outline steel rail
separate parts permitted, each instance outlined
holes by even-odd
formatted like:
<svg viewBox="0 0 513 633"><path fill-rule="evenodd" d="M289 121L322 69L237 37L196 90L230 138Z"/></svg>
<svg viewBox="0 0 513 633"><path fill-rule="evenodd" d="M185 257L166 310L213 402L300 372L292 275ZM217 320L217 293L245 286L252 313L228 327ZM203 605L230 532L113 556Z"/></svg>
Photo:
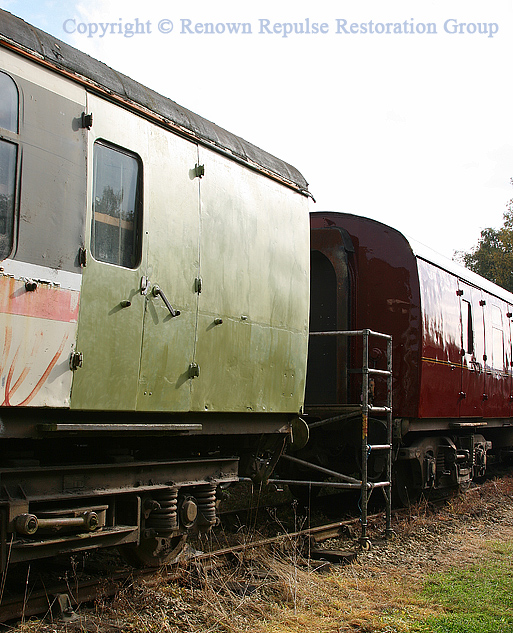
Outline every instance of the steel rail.
<svg viewBox="0 0 513 633"><path fill-rule="evenodd" d="M344 535L349 527L359 523L360 517L350 519L293 532L210 551L193 554L184 559L180 559L176 564L167 565L158 569L154 568L138 569L129 568L118 571L107 577L95 577L82 581L74 579L66 583L60 582L54 585L31 591L26 595L22 594L1 600L0 609L0 623L36 616L52 615L53 619L66 621L66 614L60 616L56 613L58 606L58 596L68 595L68 604L73 608L99 598L112 596L131 579L150 579L158 574L159 581L170 582L180 577L184 563L200 564L210 562L221 564L224 559L228 560L234 556L250 552L252 550L276 544L291 542L303 538L310 538L313 543L317 543ZM383 517L383 512L367 517L376 521Z"/></svg>

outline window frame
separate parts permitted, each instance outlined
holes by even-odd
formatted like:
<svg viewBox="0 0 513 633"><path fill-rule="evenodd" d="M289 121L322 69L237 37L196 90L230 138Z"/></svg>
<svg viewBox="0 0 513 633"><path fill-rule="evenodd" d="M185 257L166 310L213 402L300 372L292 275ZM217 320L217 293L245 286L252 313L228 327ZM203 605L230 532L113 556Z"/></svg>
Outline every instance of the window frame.
<svg viewBox="0 0 513 633"><path fill-rule="evenodd" d="M0 72L0 74L7 76L16 90L16 121L15 130L0 127L0 141L15 146L15 156L13 186L13 198L12 209L10 210L11 222L11 227L10 236L7 236L5 241L8 246L3 253L3 247L0 247L0 262L12 256L16 249L18 230L18 216L20 189L21 167L22 148L20 136L22 93L14 77L3 69Z"/></svg>
<svg viewBox="0 0 513 633"><path fill-rule="evenodd" d="M462 347L465 354L474 355L475 351L474 338L474 329L472 303L468 300L464 299L462 301Z"/></svg>
<svg viewBox="0 0 513 633"><path fill-rule="evenodd" d="M492 368L503 372L505 368L505 353L504 326L503 322L502 311L500 307L496 305L491 305L491 331L492 337L491 341L492 353Z"/></svg>
<svg viewBox="0 0 513 633"><path fill-rule="evenodd" d="M142 261L143 211L144 207L143 202L143 161L139 154L127 148L118 145L102 138L99 138L94 141L93 148L93 165L92 184L90 249L91 255L96 262L114 266L128 270L136 270L140 265ZM98 258L96 251L96 221L95 217L96 191L97 148L99 147L104 148L135 160L137 167L137 173L135 185L134 214L134 260L133 265L128 266L120 261L114 261ZM116 218L118 221L118 225L121 229L122 218Z"/></svg>

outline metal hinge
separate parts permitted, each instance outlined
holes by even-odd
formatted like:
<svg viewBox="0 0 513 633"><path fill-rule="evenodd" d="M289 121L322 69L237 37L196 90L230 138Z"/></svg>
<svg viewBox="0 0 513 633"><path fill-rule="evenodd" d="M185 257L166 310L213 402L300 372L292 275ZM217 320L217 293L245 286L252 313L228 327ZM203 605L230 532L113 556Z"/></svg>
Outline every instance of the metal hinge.
<svg viewBox="0 0 513 633"><path fill-rule="evenodd" d="M201 277L197 277L195 280L195 292L199 294L200 293L202 292L202 279Z"/></svg>
<svg viewBox="0 0 513 633"><path fill-rule="evenodd" d="M78 253L78 262L81 267L86 267L87 263L87 251L85 247L80 247Z"/></svg>
<svg viewBox="0 0 513 633"><path fill-rule="evenodd" d="M189 378L194 378L199 376L200 371L199 366L195 363L191 363L189 366L188 372Z"/></svg>
<svg viewBox="0 0 513 633"><path fill-rule="evenodd" d="M92 127L93 121L93 117L92 113L88 114L87 115L84 111L81 116L81 127L86 129L90 129Z"/></svg>
<svg viewBox="0 0 513 633"><path fill-rule="evenodd" d="M83 366L83 354L80 352L74 351L71 353L70 360L70 369L73 371Z"/></svg>
<svg viewBox="0 0 513 633"><path fill-rule="evenodd" d="M204 165L196 164L195 167L195 176L201 178L204 176L205 172L205 167Z"/></svg>

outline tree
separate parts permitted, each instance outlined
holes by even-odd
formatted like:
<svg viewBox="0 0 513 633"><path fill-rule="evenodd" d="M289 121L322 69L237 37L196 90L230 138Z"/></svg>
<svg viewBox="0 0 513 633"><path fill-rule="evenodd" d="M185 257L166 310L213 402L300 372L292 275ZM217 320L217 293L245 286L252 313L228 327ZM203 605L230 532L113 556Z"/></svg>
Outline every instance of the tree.
<svg viewBox="0 0 513 633"><path fill-rule="evenodd" d="M513 198L508 201L503 217L504 223L500 229L486 228L482 230L477 246L466 253L456 253L457 258L461 260L466 267L509 291L513 293ZM513 177L510 182L513 186Z"/></svg>

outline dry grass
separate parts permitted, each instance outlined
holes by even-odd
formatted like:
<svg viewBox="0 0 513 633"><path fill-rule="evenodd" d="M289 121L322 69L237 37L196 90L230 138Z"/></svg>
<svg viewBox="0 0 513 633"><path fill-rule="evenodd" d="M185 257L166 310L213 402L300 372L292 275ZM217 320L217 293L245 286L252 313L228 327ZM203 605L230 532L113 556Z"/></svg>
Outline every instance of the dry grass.
<svg viewBox="0 0 513 633"><path fill-rule="evenodd" d="M468 491L437 508L423 503L395 516L394 526L397 536L394 542L386 544L377 533L372 534L375 545L369 553L361 553L355 565L329 567L326 574L315 571L311 563L302 557L298 545L292 542L286 552L261 551L229 565L208 570L192 565L184 566L177 581L170 583L163 577L147 582L134 582L119 592L115 599L99 601L92 607L81 607L76 622L54 623L36 620L19 625L12 633L93 633L145 632L158 633L300 633L380 632L387 633L418 630L413 623L440 612L441 606L423 599L420 593L426 578L431 573L477 563L490 554L490 540L513 541L513 479L507 477Z"/></svg>

